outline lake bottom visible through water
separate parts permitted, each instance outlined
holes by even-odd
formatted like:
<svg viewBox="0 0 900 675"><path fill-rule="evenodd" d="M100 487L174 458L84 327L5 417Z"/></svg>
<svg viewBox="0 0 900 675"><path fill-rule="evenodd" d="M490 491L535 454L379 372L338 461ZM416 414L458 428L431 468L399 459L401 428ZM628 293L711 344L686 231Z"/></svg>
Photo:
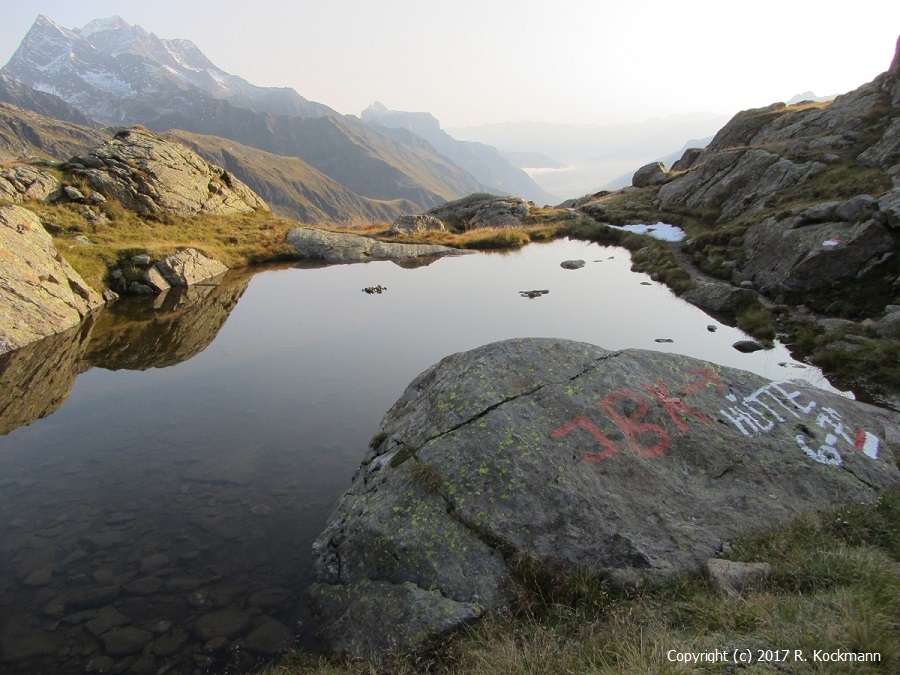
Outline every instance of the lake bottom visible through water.
<svg viewBox="0 0 900 675"><path fill-rule="evenodd" d="M302 266L229 274L218 288L154 301L120 301L88 324L0 359L0 491L0 671L18 673L126 672L130 673L248 671L291 644L316 648L302 593L314 579L310 548L359 463L385 412L417 374L450 353L513 337L561 337L589 342L611 349L638 348L677 352L781 379L804 377L828 387L819 372L793 360L783 347L753 354L739 354L730 344L747 336L715 321L642 274L631 273L627 251L564 239L511 253L459 256L408 269L389 262L326 267ZM583 258L585 268L565 271L559 262ZM519 295L527 290L550 290L532 299ZM381 294L365 294L363 287L386 286Z"/></svg>

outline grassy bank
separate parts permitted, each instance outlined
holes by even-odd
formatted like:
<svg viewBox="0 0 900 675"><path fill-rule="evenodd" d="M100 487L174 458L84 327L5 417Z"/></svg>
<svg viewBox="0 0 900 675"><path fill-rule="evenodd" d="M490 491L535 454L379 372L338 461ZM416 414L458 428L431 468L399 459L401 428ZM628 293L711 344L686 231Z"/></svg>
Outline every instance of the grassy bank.
<svg viewBox="0 0 900 675"><path fill-rule="evenodd" d="M721 595L703 574L685 575L658 587L619 592L585 576L547 577L526 566L519 570L520 600L516 610L486 619L426 652L393 657L377 664L292 654L266 672L270 675L309 673L333 675L381 673L492 674L521 673L765 673L900 673L900 488L884 495L876 506L853 506L802 518L771 531L742 538L726 546L726 556L734 561L769 562L773 571L766 588L737 599ZM719 663L686 666L669 660L669 651L694 652L749 649L754 656L780 650L780 659L745 667ZM832 652L838 650L880 653L880 664L814 662L814 651ZM794 650L801 650L806 661L795 658Z"/></svg>
<svg viewBox="0 0 900 675"><path fill-rule="evenodd" d="M101 289L108 284L107 275L113 268L127 266L134 255L147 252L155 260L187 247L195 248L231 267L290 258L294 252L285 242L286 233L298 223L261 211L227 216L205 215L186 217L165 213L149 216L139 215L111 201L93 209L104 217L93 220L85 215L84 206L71 203L32 203L24 205L39 215L46 228L51 234L58 250L93 288ZM77 236L86 237L90 244L79 242Z"/></svg>

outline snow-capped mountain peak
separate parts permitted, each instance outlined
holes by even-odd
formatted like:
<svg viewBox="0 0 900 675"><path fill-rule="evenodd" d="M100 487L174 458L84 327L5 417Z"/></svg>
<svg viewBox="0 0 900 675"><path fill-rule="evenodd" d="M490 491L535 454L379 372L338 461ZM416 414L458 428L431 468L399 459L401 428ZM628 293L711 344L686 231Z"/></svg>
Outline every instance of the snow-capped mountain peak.
<svg viewBox="0 0 900 675"><path fill-rule="evenodd" d="M149 109L166 108L165 100L170 96L181 96L189 92L192 97L205 96L232 101L236 105L259 111L302 117L332 116L338 114L326 106L308 101L291 89L273 89L254 86L245 80L217 68L192 41L183 39L163 39L117 16L93 20L80 29L65 29L41 14L37 19L13 56L2 70L5 74L40 91L55 94L88 115L104 122L123 124L141 120Z"/></svg>
<svg viewBox="0 0 900 675"><path fill-rule="evenodd" d="M77 31L82 37L88 38L97 33L108 31L122 30L132 27L118 15L114 15L103 19L96 19L91 21Z"/></svg>

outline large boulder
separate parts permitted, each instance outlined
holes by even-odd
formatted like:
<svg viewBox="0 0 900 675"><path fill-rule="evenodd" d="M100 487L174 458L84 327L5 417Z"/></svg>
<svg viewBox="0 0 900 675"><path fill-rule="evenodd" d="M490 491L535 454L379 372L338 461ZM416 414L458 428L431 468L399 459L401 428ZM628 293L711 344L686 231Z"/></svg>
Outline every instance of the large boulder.
<svg viewBox="0 0 900 675"><path fill-rule="evenodd" d="M205 256L194 249L189 248L178 252L156 263L154 267L170 286L185 287L200 283L223 274L228 271L227 267L219 261ZM159 290L166 290L164 287Z"/></svg>
<svg viewBox="0 0 900 675"><path fill-rule="evenodd" d="M635 172L632 178L632 186L640 188L650 185L662 185L668 178L668 173L664 164L660 162L653 162L642 167Z"/></svg>
<svg viewBox="0 0 900 675"><path fill-rule="evenodd" d="M843 502L873 502L880 490L900 482L894 455L900 448L900 416L797 382L772 383L757 375L674 354L635 350L615 352L587 344L555 339L515 339L452 355L418 376L389 411L350 487L314 546L318 582L308 592L322 638L330 648L361 655L406 648L512 602L516 565L524 561L549 571L578 570L625 585L701 568L730 538Z"/></svg>
<svg viewBox="0 0 900 675"><path fill-rule="evenodd" d="M465 254L470 252L439 245L405 244L382 242L371 238L344 232L332 232L309 227L293 228L288 234L286 240L294 249L298 256L305 259L322 260L329 263L343 263L362 262L374 260L400 260L423 257L434 257Z"/></svg>
<svg viewBox="0 0 900 675"><path fill-rule="evenodd" d="M0 207L0 353L12 350L49 335L58 333L77 324L93 310L103 304L103 300L58 253L50 236L43 227L39 218L29 210L16 206Z"/></svg>
<svg viewBox="0 0 900 675"><path fill-rule="evenodd" d="M426 215L432 216L453 227L465 230L480 228L500 228L519 227L523 225L532 208L530 203L520 197L501 196L485 193L476 193L466 197L440 205L428 211Z"/></svg>
<svg viewBox="0 0 900 675"><path fill-rule="evenodd" d="M269 208L256 194L226 170L208 163L187 147L136 127L120 131L110 140L85 155L72 158L68 166L74 174L86 177L95 190L119 200L125 207L143 213L170 212L186 216L205 213L216 214L240 213Z"/></svg>

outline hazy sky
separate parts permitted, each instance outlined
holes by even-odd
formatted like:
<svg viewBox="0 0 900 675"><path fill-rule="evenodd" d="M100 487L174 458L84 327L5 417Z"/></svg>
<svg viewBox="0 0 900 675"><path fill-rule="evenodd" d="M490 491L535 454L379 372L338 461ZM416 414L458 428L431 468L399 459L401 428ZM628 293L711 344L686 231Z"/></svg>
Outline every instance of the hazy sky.
<svg viewBox="0 0 900 675"><path fill-rule="evenodd" d="M0 62L6 63L38 14L44 14L66 28L80 27L92 19L116 14L164 38L190 38L219 67L259 85L290 86L306 97L354 115L377 99L392 109L431 112L447 127L525 120L591 123L634 120L698 111L728 113L785 99L809 89L820 95L848 92L889 67L900 28L900 1L856 0L852 2L772 0L674 0L629 2L598 0L454 0L310 1L246 0L150 0L135 2L116 0L2 0L3 20L0 26Z"/></svg>

